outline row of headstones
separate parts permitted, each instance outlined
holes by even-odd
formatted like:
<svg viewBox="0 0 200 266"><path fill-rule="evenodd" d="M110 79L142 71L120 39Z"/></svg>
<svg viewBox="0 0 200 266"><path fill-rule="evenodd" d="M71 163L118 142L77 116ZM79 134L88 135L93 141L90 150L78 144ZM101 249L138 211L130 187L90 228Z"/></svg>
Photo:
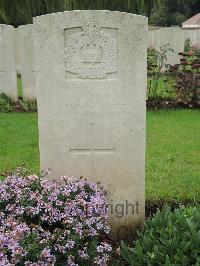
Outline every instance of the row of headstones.
<svg viewBox="0 0 200 266"><path fill-rule="evenodd" d="M174 50L167 53L167 61L166 63L173 65L179 63L180 57L178 54L179 52L183 52L184 48L185 40L190 39L192 45L198 44L199 43L200 45L200 29L187 29L175 27L171 27L169 28L165 28L153 30L148 31L148 47L152 47L158 50L163 46L169 43L168 48L170 48Z"/></svg>
<svg viewBox="0 0 200 266"><path fill-rule="evenodd" d="M1 50L1 77L7 78L10 95L16 98L17 94L12 94L16 85L16 61L23 80L24 94L26 81L30 82L30 76L36 79L36 85L38 109L40 158L40 169L53 169L49 178L57 178L62 175L71 176L83 176L94 182L100 181L109 192L108 197L110 212L110 224L115 235L128 231L135 230L137 224L144 220L145 212L145 152L146 110L148 19L142 16L119 12L103 11L72 11L41 16L34 19L34 58L33 54L33 31L32 26L23 26L15 30L10 26L1 26L0 40ZM171 34L162 34L159 43L165 39L176 46L180 36Z"/></svg>
<svg viewBox="0 0 200 266"><path fill-rule="evenodd" d="M147 18L137 15L107 11L73 11L42 16L34 19L34 62L33 64L32 26L22 26L15 30L12 26L0 25L1 87L7 89L6 93L14 99L17 99L16 86L16 70L21 71L25 93L25 83L30 84L30 78L36 79L38 110L40 150L40 161L41 169L52 168L52 179L63 175L88 177L93 182L100 182L109 190L110 222L115 235L120 235L121 231L135 229L136 225L144 219L144 197L145 127L147 60ZM36 76L32 78L35 70Z"/></svg>
<svg viewBox="0 0 200 266"><path fill-rule="evenodd" d="M0 93L4 93L10 97L14 101L18 100L17 78L17 74L21 75L23 86L23 98L29 100L36 100L36 95L35 72L33 41L33 25L29 24L29 25L22 26L15 28L10 25L0 25Z"/></svg>
<svg viewBox="0 0 200 266"><path fill-rule="evenodd" d="M35 100L36 98L35 70L33 42L33 25L29 24L15 28L9 25L0 25L0 93L4 92L14 100L17 100L18 95L17 84L17 73L21 74L23 89L23 98L26 100ZM177 54L184 49L184 41L189 38L193 44L200 43L200 29L194 30L186 30L179 28L165 28L161 29L148 31L148 46L153 47L158 50L162 45L168 44L175 52L169 52L167 58L167 63L172 64L178 63L180 58Z"/></svg>

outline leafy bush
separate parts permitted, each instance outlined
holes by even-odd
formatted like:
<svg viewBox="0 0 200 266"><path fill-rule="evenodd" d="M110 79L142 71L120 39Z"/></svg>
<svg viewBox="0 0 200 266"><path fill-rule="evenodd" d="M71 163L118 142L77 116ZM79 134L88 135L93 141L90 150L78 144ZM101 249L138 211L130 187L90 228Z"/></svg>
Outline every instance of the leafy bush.
<svg viewBox="0 0 200 266"><path fill-rule="evenodd" d="M176 94L176 101L184 105L192 107L192 106L196 106L200 105L200 53L196 54L198 50L196 46L195 49L195 53L192 49L187 53L179 53L180 56L181 54L180 64L174 64L176 65L170 67L169 72L170 72L174 79L173 87L174 87Z"/></svg>
<svg viewBox="0 0 200 266"><path fill-rule="evenodd" d="M189 53L189 52L196 56L200 56L200 42L198 42L194 44L193 45L190 39L190 38L189 38L185 40L184 47L184 51L185 53Z"/></svg>
<svg viewBox="0 0 200 266"><path fill-rule="evenodd" d="M163 72L168 69L168 64L166 64L167 57L167 53L170 52L175 52L169 47L169 44L162 46L161 46L158 52L154 47L149 47L147 51L147 66L148 82L147 84L148 102L159 101L164 98L171 98L169 97L174 94L170 86L169 81L168 83L164 82L165 80L165 76L164 78Z"/></svg>
<svg viewBox="0 0 200 266"><path fill-rule="evenodd" d="M15 176L8 176L5 180L0 182L0 265L56 265L105 265L109 258L111 247L106 240L106 235L109 233L110 229L107 223L107 211L105 201L105 190L98 184L90 183L85 179L81 178L76 180L62 176L62 182L49 181L35 175L28 176L24 177L17 175Z"/></svg>
<svg viewBox="0 0 200 266"><path fill-rule="evenodd" d="M2 93L0 95L0 112L10 112L12 109L11 104L11 100L6 94Z"/></svg>
<svg viewBox="0 0 200 266"><path fill-rule="evenodd" d="M170 45L168 44L167 44L160 47L159 50L157 50L153 47L148 47L147 54L147 62L149 73L156 72L161 72L161 71L164 67L167 68L168 68L168 64L166 64L167 58L167 53L169 52L173 52L174 54L174 50L168 46Z"/></svg>
<svg viewBox="0 0 200 266"><path fill-rule="evenodd" d="M3 93L1 93L0 96L0 112L8 112L15 111L32 112L37 112L37 101L35 100L26 100L18 99L18 101L16 102L12 102L10 97Z"/></svg>
<svg viewBox="0 0 200 266"><path fill-rule="evenodd" d="M192 46L192 44L190 38L187 38L184 43L184 52L186 52L186 53L190 51Z"/></svg>
<svg viewBox="0 0 200 266"><path fill-rule="evenodd" d="M22 110L26 112L37 112L37 101L35 100L23 100L19 99L19 103L21 107Z"/></svg>
<svg viewBox="0 0 200 266"><path fill-rule="evenodd" d="M129 265L200 265L200 207L198 204L196 207L182 207L175 209L173 213L170 208L166 206L160 211L158 211L154 217L147 219L144 228L140 231L138 231L138 238L133 248L128 247L122 242L121 254L125 260Z"/></svg>
<svg viewBox="0 0 200 266"><path fill-rule="evenodd" d="M200 42L197 43L193 45L192 45L191 49L194 55L198 57L199 59L200 55Z"/></svg>

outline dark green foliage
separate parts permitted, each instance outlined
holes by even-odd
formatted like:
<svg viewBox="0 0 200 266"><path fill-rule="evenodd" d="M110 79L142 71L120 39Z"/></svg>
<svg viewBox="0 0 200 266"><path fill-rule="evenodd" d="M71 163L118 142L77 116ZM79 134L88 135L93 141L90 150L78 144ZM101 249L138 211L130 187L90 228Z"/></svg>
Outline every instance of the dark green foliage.
<svg viewBox="0 0 200 266"><path fill-rule="evenodd" d="M153 7L152 12L152 14L150 19L150 23L151 23L162 26L166 26L179 25L187 19L196 14L200 12L200 1L198 0L189 0L191 1L185 0L160 0L158 8Z"/></svg>
<svg viewBox="0 0 200 266"><path fill-rule="evenodd" d="M169 106L173 106L196 107L200 106L200 47L198 44L192 45L189 39L186 39L184 50L188 52L184 52L178 53L181 57L179 64L171 65L165 63L167 59L167 52L175 52L167 45L165 45L158 50L158 51L153 48L148 48L147 67L148 72L147 95L147 107L156 108L160 108Z"/></svg>
<svg viewBox="0 0 200 266"><path fill-rule="evenodd" d="M32 0L12 0L12 4L7 0L0 0L0 16L4 21L4 22L8 24L12 24L16 26L23 24L32 23L32 17L39 15L55 12L78 9L106 9L123 11L135 13L139 13L139 9L144 9L144 2L148 1L116 0L109 1L111 0L36 0L38 1Z"/></svg>
<svg viewBox="0 0 200 266"><path fill-rule="evenodd" d="M27 112L37 112L37 101L35 100L23 100L19 99L19 103L22 110L22 111Z"/></svg>
<svg viewBox="0 0 200 266"><path fill-rule="evenodd" d="M160 211L158 211L154 217L146 220L144 228L140 231L138 231L138 239L135 243L133 248L129 247L122 243L121 250L121 254L125 260L129 265L167 265L199 265L200 261L200 206L198 205L195 207L181 207L176 209L172 212L170 207L166 206Z"/></svg>
<svg viewBox="0 0 200 266"><path fill-rule="evenodd" d="M0 16L6 24L11 24L15 26L19 26L17 25L32 23L32 17L36 15L40 15L48 13L47 12L47 8L45 2L47 1L40 0L34 1L36 0L12 0L12 4L10 1L5 0L1 0L0 3Z"/></svg>
<svg viewBox="0 0 200 266"><path fill-rule="evenodd" d="M0 95L0 112L9 112L13 111L28 112L37 112L37 101L35 100L26 100L18 99L18 101L16 102L12 102L10 98L6 94L2 93Z"/></svg>
<svg viewBox="0 0 200 266"><path fill-rule="evenodd" d="M148 48L147 53L147 74L148 78L147 89L148 103L153 103L158 102L163 99L167 99L172 98L174 97L174 93L170 86L170 82L165 82L166 78L164 75L164 70L166 70L168 66L166 63L167 57L167 53L170 52L175 52L169 46L169 44L168 44L161 47L160 47L159 51L158 51L153 48Z"/></svg>
<svg viewBox="0 0 200 266"><path fill-rule="evenodd" d="M32 23L32 17L44 14L55 12L78 9L103 9L114 10L133 13L145 15L149 17L151 22L160 25L170 25L179 24L186 19L195 14L199 12L200 8L199 0L129 0L14 0L10 1L6 0L0 0L0 22L17 26L23 24Z"/></svg>
<svg viewBox="0 0 200 266"><path fill-rule="evenodd" d="M45 243L44 245L38 244L40 240L38 239L38 235L36 233L32 232L32 233L23 239L20 244L21 244L22 247L26 249L27 253L26 260L28 260L36 262L38 261L38 258L43 249L44 247L45 249Z"/></svg>
<svg viewBox="0 0 200 266"><path fill-rule="evenodd" d="M184 52L189 52L192 46L190 38L189 38L185 40L184 45Z"/></svg>
<svg viewBox="0 0 200 266"><path fill-rule="evenodd" d="M200 54L198 54L199 49L198 46L193 49L192 45L189 49L189 52L185 53L179 53L179 55L181 55L180 63L170 67L169 72L173 77L174 79L173 86L175 90L176 94L176 101L183 105L192 107L195 106L200 106Z"/></svg>
<svg viewBox="0 0 200 266"><path fill-rule="evenodd" d="M10 112L12 110L11 101L11 100L6 94L2 93L0 95L0 112Z"/></svg>

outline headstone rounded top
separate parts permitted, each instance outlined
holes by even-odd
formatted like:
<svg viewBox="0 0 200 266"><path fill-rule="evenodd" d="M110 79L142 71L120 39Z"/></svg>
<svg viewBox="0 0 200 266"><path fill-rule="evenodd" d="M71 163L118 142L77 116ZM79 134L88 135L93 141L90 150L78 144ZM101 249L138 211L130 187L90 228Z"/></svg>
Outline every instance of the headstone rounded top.
<svg viewBox="0 0 200 266"><path fill-rule="evenodd" d="M29 23L31 24L27 24L18 26L18 30L20 28L27 28L33 26L33 24Z"/></svg>
<svg viewBox="0 0 200 266"><path fill-rule="evenodd" d="M34 17L33 18L34 21L41 18L43 19L47 18L46 19L50 18L48 17L57 16L69 14L75 14L84 13L86 14L97 13L95 14L99 13L101 15L105 15L110 13L114 14L118 16L120 15L124 15L138 18L142 18L146 20L148 20L148 18L147 17L142 15L136 14L125 12L118 11L104 10L70 10L72 11L67 11L52 13L47 14Z"/></svg>
<svg viewBox="0 0 200 266"><path fill-rule="evenodd" d="M0 24L0 28L2 29L3 28L15 28L11 25L3 24Z"/></svg>

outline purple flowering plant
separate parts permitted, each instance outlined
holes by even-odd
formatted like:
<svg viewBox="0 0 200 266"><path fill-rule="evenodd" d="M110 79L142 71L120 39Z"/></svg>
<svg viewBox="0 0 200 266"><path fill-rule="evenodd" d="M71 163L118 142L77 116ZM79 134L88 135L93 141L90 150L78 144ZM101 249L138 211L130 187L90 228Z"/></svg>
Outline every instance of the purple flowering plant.
<svg viewBox="0 0 200 266"><path fill-rule="evenodd" d="M0 265L24 265L28 266L47 265L107 265L108 259L112 249L107 240L107 236L110 231L106 205L106 192L100 184L92 183L83 178L75 179L66 177L62 177L62 182L48 180L36 175L23 176L19 175L11 175L0 182Z"/></svg>

